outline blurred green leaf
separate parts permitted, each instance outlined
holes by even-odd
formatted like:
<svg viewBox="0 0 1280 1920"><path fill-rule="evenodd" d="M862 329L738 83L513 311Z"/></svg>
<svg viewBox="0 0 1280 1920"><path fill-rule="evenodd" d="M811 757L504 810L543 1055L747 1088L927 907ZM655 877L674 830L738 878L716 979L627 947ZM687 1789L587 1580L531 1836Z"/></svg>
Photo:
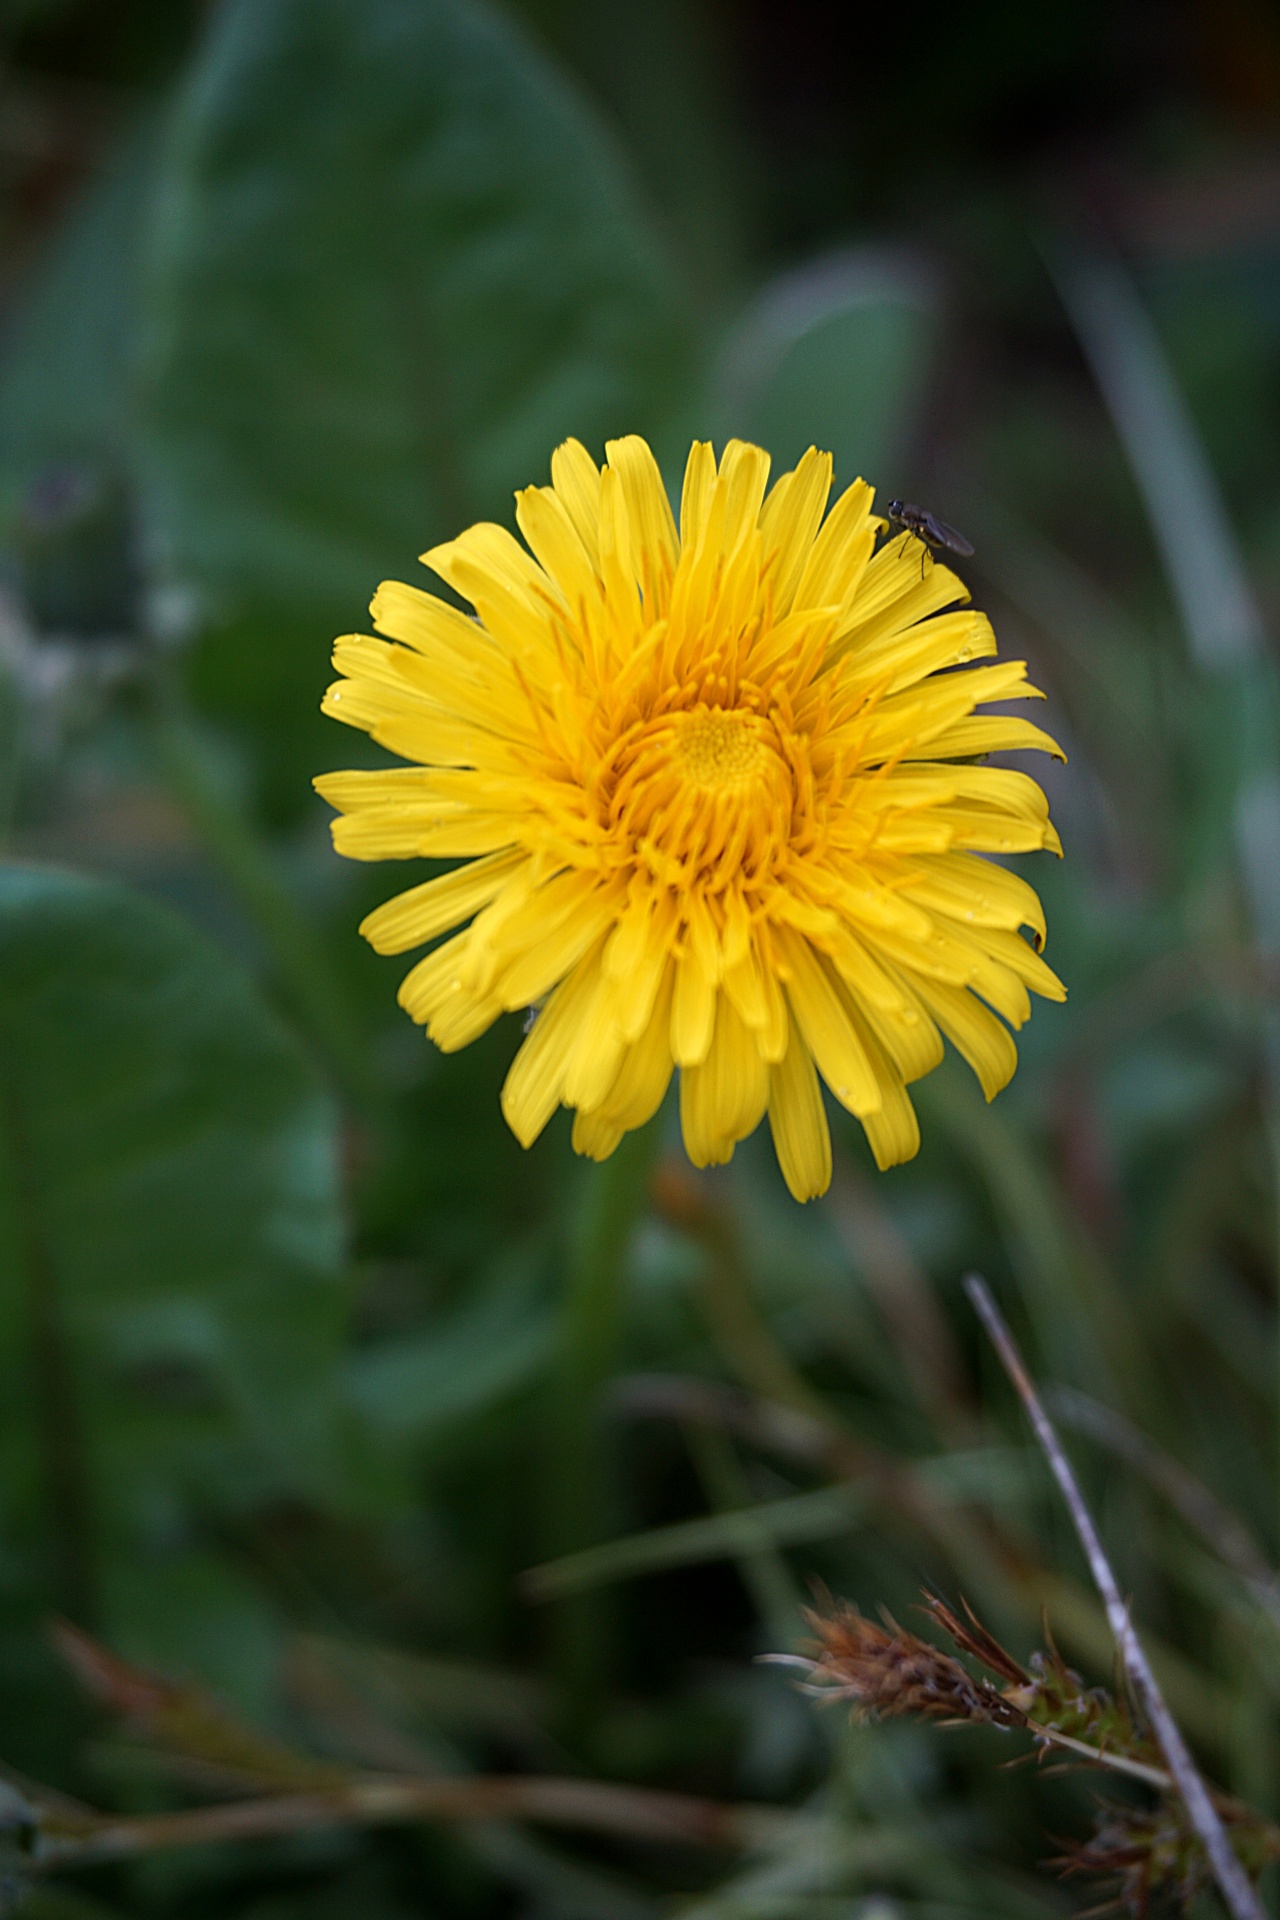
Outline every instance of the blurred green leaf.
<svg viewBox="0 0 1280 1920"><path fill-rule="evenodd" d="M767 285L745 312L723 348L718 369L719 406L726 428L770 449L777 472L791 466L812 443L833 453L838 487L864 475L886 495L906 480L898 478L923 401L938 333L934 276L919 259L869 247L824 257Z"/></svg>
<svg viewBox="0 0 1280 1920"><path fill-rule="evenodd" d="M41 494L58 474L78 473L100 485L119 481L133 464L133 382L138 328L141 252L159 131L152 116L129 128L53 240L8 329L0 362L0 524L7 540L22 540L28 521L41 518Z"/></svg>
<svg viewBox="0 0 1280 1920"><path fill-rule="evenodd" d="M728 58L731 18L715 5L696 0L644 0L644 5L604 9L589 0L509 0L509 4L544 38L571 71L578 73L622 127L680 257L681 276L712 311L720 311L743 274L747 226L754 212L741 192L746 156L731 97L732 73Z"/></svg>
<svg viewBox="0 0 1280 1920"><path fill-rule="evenodd" d="M626 430L663 440L692 368L682 301L620 161L590 113L516 29L472 0L236 0L220 10L174 121L153 248L147 390L154 533L164 565L198 586L225 638L204 683L226 705L266 717L278 743L282 714L311 712L324 683L327 641L337 625L359 623L376 582L479 516L509 519L511 490L544 477L553 446L572 433L594 446ZM319 728L306 731L309 754L318 753Z"/></svg>
<svg viewBox="0 0 1280 1920"><path fill-rule="evenodd" d="M83 1618L99 1611L129 1646L149 1616L167 1643L217 1634L209 1583L232 1581L240 1664L250 1648L242 1580L209 1564L201 1550L199 1519L212 1505L229 1513L281 1497L333 1499L340 1489L335 1379L343 1322L342 1225L333 1110L311 1066L238 969L183 922L117 886L36 868L0 873L0 1298L0 1416L9 1522L33 1559L27 1604L46 1608L52 1596Z"/></svg>
<svg viewBox="0 0 1280 1920"><path fill-rule="evenodd" d="M527 1258L517 1258L491 1285L477 1290L451 1317L418 1333L385 1341L361 1351L350 1363L347 1392L371 1429L385 1440L401 1444L416 1442L444 1424L478 1414L526 1385L545 1365L554 1349L556 1330L552 1306L538 1296L537 1275Z"/></svg>

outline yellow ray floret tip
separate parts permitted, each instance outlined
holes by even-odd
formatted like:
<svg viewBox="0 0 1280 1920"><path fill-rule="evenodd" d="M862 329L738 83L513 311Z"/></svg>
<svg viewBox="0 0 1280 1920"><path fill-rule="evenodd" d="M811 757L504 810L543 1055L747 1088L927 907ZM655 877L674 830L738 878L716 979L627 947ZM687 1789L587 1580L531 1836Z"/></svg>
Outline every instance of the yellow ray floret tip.
<svg viewBox="0 0 1280 1920"><path fill-rule="evenodd" d="M360 930L379 952L396 955L438 940L403 980L400 1003L444 1051L464 1047L509 1010L533 1010L502 1093L503 1114L528 1146L562 1104L574 1109L573 1146L599 1160L656 1113L676 1075L685 1148L697 1166L724 1163L767 1114L784 1180L800 1201L825 1192L832 1171L825 1093L859 1119L882 1169L913 1157L920 1137L907 1086L936 1066L949 1039L991 1099L1010 1079L1031 994L1060 1000L1066 991L1042 958L1045 921L1036 893L1001 857L1061 847L1040 787L1023 772L988 763L995 752L1062 752L1046 731L991 706L1036 697L1021 662L999 662L992 628L959 579L909 533L890 537L862 479L831 501L832 459L814 448L770 486L769 456L749 443L694 443L675 510L648 444L633 435L609 442L603 467L574 439L552 455L550 483L516 493L518 531L481 523L422 556L472 613L418 588L383 582L370 608L377 634L341 638L323 711L366 732L406 764L323 776L315 785L335 809L334 844L352 859L440 858L457 863L370 912Z"/></svg>

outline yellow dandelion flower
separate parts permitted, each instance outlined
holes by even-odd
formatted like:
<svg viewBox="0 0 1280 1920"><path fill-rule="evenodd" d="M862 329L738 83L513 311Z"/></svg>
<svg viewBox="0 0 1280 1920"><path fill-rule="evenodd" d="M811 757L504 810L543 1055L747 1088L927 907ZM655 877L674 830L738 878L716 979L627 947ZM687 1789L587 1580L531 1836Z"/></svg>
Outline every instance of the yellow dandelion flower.
<svg viewBox="0 0 1280 1920"><path fill-rule="evenodd" d="M340 638L325 708L414 765L321 777L339 852L357 859L448 857L463 863L378 907L360 928L379 953L403 953L461 925L406 975L399 1002L446 1052L466 1046L508 1009L538 1009L501 1092L507 1122L527 1147L562 1103L575 1110L574 1147L600 1159L656 1112L678 1067L683 1140L696 1166L725 1162L767 1112L782 1173L797 1200L822 1193L830 1181L831 1147L819 1080L862 1124L881 1168L912 1157L920 1135L906 1087L940 1062L944 1034L972 1065L989 1100L1011 1077L1031 991L1060 1000L1064 989L1040 957L1044 917L1032 887L982 855L1060 848L1041 789L1024 773L975 763L998 749L1058 749L1029 721L976 710L1034 694L1021 661L971 666L997 653L992 629L957 578L908 533L881 543L871 487L857 480L826 513L833 462L813 448L768 491L769 455L748 443L692 446L677 527L650 447L632 436L609 444L603 470L571 439L551 459L552 483L516 495L523 546L501 526L481 523L422 557L476 615L403 583L383 583L370 609L380 635Z"/></svg>

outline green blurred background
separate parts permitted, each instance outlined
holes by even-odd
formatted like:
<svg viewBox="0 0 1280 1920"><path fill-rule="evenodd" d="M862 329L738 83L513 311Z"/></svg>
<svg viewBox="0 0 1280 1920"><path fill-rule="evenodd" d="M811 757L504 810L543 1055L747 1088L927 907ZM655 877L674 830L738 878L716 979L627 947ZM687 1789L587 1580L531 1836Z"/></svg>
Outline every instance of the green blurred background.
<svg viewBox="0 0 1280 1920"><path fill-rule="evenodd" d="M516 1826L331 1833L160 1856L41 1888L32 1913L397 1919L398 1915L813 1920L1052 1914L1088 1903L1039 1871L1051 1835L1089 1830L1089 1783L1005 1768L998 1735L845 1726L752 1656L794 1644L812 1582L906 1617L923 1583L968 1598L1021 1655L1050 1627L1089 1680L1111 1679L1110 1643L1072 1540L959 1292L966 1267L987 1273L1075 1431L1072 1447L1177 1712L1216 1779L1280 1814L1278 1163L1280 1138L1280 745L1272 661L1280 594L1280 26L1264 0L1059 0L904 11L764 0L221 0L6 0L0 11L0 1172L0 1761L71 1795L131 1811L183 1804L191 1783L97 1713L56 1660L46 1623L63 1614L127 1657L208 1685L273 1737L348 1766L574 1774L808 1809L800 1836L755 1857L539 1835ZM925 1145L912 1166L876 1176L855 1122L835 1113L836 1183L825 1201L797 1209L759 1136L714 1178L685 1167L670 1113L604 1171L573 1160L564 1114L528 1155L506 1133L496 1095L520 1022L447 1060L395 1008L400 965L365 950L355 924L415 870L339 863L310 776L378 755L318 717L332 635L362 624L373 585L476 517L501 519L570 432L590 445L642 430L674 477L691 435L758 437L783 466L815 441L854 476L945 513L978 548L968 575L1008 654L1028 657L1070 765L1043 770L1068 857L1031 863L1070 1004L1036 1008L1014 1084L991 1109L953 1060L918 1089ZM1244 1529L1226 1556L1169 1500L1171 1458L1208 1486Z"/></svg>

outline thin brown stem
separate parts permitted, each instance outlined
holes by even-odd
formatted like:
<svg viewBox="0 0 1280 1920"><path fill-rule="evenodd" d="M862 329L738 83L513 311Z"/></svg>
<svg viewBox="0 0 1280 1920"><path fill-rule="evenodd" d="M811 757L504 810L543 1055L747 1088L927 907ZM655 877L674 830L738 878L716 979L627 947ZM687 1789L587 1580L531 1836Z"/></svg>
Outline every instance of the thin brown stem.
<svg viewBox="0 0 1280 1920"><path fill-rule="evenodd" d="M34 1850L37 1869L51 1871L128 1858L163 1849L298 1832L309 1828L439 1820L476 1821L519 1819L620 1838L712 1848L755 1849L795 1835L805 1816L766 1806L728 1804L677 1794L570 1778L526 1776L421 1779L372 1776L323 1792L282 1794L188 1810L114 1819L43 1835Z"/></svg>
<svg viewBox="0 0 1280 1920"><path fill-rule="evenodd" d="M1174 1777L1165 1770L1153 1767L1115 1751L1099 1748L1052 1728L1036 1724L1029 1728L1035 1738L1098 1766L1122 1773L1160 1791L1169 1792L1175 1789Z"/></svg>
<svg viewBox="0 0 1280 1920"><path fill-rule="evenodd" d="M1024 1407L1025 1412L1061 1492L1102 1600L1125 1670L1204 1850L1232 1920L1267 1920L1259 1898L1233 1850L1210 1793L1165 1702L1133 1625L1114 1573L1070 1465L1012 1335L984 1279L970 1273L964 1286Z"/></svg>
<svg viewBox="0 0 1280 1920"><path fill-rule="evenodd" d="M942 1434L958 1440L972 1433L974 1412L960 1356L949 1325L907 1243L867 1178L849 1166L837 1163L828 1207L841 1245L889 1333L919 1406Z"/></svg>

